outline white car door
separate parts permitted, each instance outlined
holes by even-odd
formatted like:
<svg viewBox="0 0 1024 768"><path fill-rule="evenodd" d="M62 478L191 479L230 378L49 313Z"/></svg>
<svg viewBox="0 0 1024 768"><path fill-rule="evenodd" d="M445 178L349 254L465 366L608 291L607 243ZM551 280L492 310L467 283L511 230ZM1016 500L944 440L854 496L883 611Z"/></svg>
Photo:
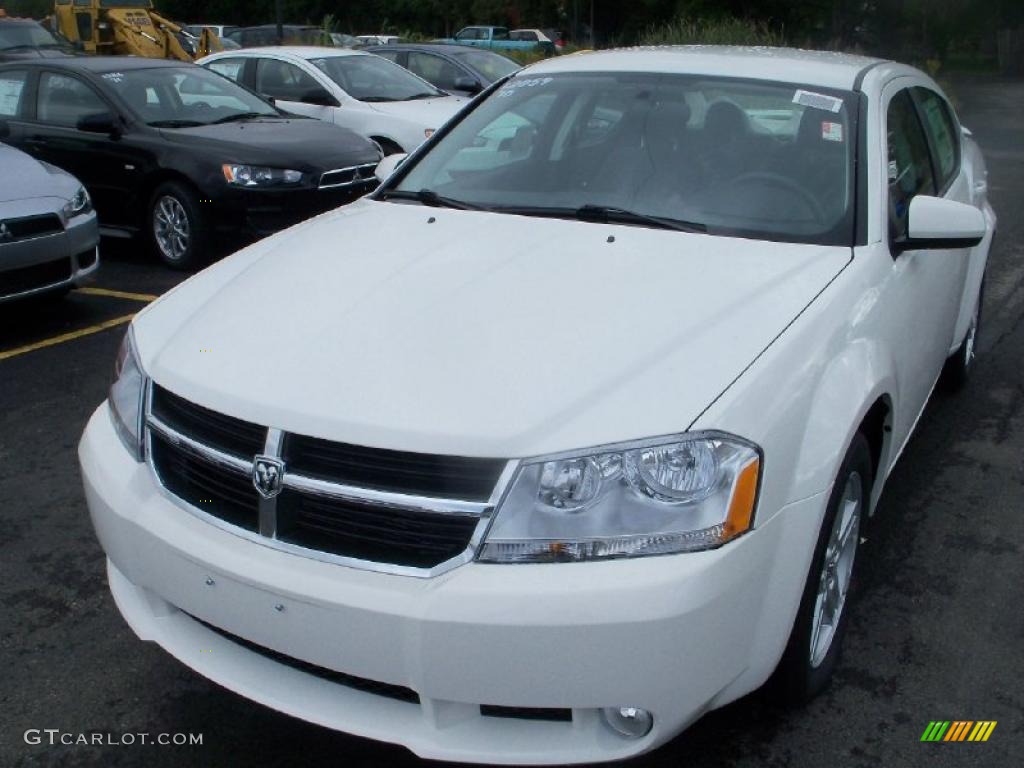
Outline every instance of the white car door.
<svg viewBox="0 0 1024 768"><path fill-rule="evenodd" d="M311 74L298 65L278 58L261 56L257 58L255 77L255 90L265 97L272 97L280 109L297 114L330 122L334 121L334 114L338 100Z"/></svg>
<svg viewBox="0 0 1024 768"><path fill-rule="evenodd" d="M943 196L965 201L966 180L948 168L945 176L936 168L914 90L921 84L911 78L901 78L887 85L882 97L887 187L884 191L888 207L889 245L893 260L892 272L883 301L887 302L889 339L897 367L900 407L895 426L896 439L906 438L924 405L949 353L959 309L970 249L947 249L910 250L900 247L900 241L906 234L910 202L917 195Z"/></svg>

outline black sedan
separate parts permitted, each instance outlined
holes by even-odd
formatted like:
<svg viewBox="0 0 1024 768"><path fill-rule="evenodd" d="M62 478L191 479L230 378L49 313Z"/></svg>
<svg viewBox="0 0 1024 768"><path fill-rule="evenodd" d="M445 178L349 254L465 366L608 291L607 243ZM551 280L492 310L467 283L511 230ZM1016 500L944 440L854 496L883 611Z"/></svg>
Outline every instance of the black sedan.
<svg viewBox="0 0 1024 768"><path fill-rule="evenodd" d="M382 46L371 46L363 49L394 61L435 86L452 94L473 96L497 80L519 69L520 65L514 61L497 53L467 46L447 44L393 44Z"/></svg>
<svg viewBox="0 0 1024 768"><path fill-rule="evenodd" d="M49 30L36 21L25 18L13 18L4 15L0 8L0 62L14 61L23 59L61 57L75 54L74 48L67 42L58 38Z"/></svg>
<svg viewBox="0 0 1024 768"><path fill-rule="evenodd" d="M95 204L103 235L128 237L142 232L151 240L158 256L171 267L190 268L206 256L214 238L234 247L350 201L376 187L373 171L381 156L378 146L350 131L325 122L288 115L260 97L215 73L187 63L127 57L84 57L0 65L0 80L6 84L7 98L0 98L0 138L76 176L85 184Z"/></svg>

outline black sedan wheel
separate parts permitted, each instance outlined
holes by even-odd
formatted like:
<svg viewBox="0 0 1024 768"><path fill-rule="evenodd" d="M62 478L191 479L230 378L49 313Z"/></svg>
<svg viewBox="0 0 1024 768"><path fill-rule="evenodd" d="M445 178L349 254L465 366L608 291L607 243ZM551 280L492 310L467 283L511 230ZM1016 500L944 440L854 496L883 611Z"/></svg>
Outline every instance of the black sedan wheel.
<svg viewBox="0 0 1024 768"><path fill-rule="evenodd" d="M150 207L149 224L150 235L157 254L165 264L176 269L188 269L197 265L204 254L205 238L205 229L196 197L188 187L178 182L166 182L158 187L153 196Z"/></svg>

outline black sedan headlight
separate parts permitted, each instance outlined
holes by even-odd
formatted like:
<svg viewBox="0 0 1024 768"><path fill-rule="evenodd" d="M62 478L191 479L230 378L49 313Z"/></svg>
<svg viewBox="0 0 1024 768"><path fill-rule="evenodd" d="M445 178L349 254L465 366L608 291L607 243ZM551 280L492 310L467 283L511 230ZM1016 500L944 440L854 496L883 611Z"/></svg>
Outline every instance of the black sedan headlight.
<svg viewBox="0 0 1024 768"><path fill-rule="evenodd" d="M222 171L225 179L229 185L250 188L259 188L296 185L302 182L303 175L301 171L295 170L227 163L222 165Z"/></svg>

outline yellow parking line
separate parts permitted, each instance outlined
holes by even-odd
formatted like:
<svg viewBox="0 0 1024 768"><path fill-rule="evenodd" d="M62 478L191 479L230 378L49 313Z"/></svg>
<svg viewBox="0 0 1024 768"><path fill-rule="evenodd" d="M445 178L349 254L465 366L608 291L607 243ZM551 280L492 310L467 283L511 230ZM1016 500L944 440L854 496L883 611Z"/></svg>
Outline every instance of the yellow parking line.
<svg viewBox="0 0 1024 768"><path fill-rule="evenodd" d="M85 328L67 333L31 344L5 351L0 351L0 361L41 349L93 334L130 322L135 313L119 317Z"/></svg>
<svg viewBox="0 0 1024 768"><path fill-rule="evenodd" d="M150 302L155 300L159 297L155 295L134 293L108 289L92 287L77 288L77 292L82 294L100 296L133 300L143 302Z"/></svg>

